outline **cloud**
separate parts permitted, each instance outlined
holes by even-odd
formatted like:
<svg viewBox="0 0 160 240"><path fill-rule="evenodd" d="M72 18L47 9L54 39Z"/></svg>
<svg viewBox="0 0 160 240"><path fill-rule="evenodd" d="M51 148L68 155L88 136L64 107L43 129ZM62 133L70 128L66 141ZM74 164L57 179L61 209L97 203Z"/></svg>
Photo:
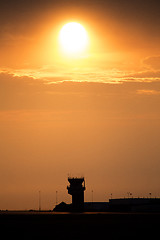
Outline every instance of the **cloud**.
<svg viewBox="0 0 160 240"><path fill-rule="evenodd" d="M156 70L160 70L160 56L152 56L145 58L143 61L143 63L151 68Z"/></svg>
<svg viewBox="0 0 160 240"><path fill-rule="evenodd" d="M25 76L15 76L12 74L8 72L1 72L0 75L0 109L2 110L11 109L32 108L33 103L33 107L36 102L37 97L44 91L45 91L45 86L42 80L38 80L31 77Z"/></svg>
<svg viewBox="0 0 160 240"><path fill-rule="evenodd" d="M13 74L1 72L0 75L0 113L2 113L0 117L5 123L5 119L17 119L20 112L22 114L22 118L30 120L30 117L36 121L38 115L42 121L43 120L43 116L47 114L49 121L55 120L59 121L58 115L60 114L63 120L71 121L76 118L79 122L79 116L86 118L86 116L90 119L100 119L100 121L104 121L108 119L138 118L140 116L147 116L151 114L155 116L159 116L160 105L160 81L156 82L148 82L124 81L120 84L112 84L98 81L94 82L83 82L65 81L58 84L46 84L46 80L24 76L25 77L15 76ZM25 116L25 112L29 112L29 115ZM54 116L50 120L50 113ZM42 116L38 114L42 112ZM3 116L3 113L7 113Z"/></svg>
<svg viewBox="0 0 160 240"><path fill-rule="evenodd" d="M77 82L84 83L82 82L95 83L117 84L121 84L125 82L160 82L160 70L146 70L141 71L133 70L135 71L125 70L120 70L117 68L108 69L96 67L79 67L64 65L55 64L53 65L46 65L38 67L29 68L29 66L19 69L14 69L8 68L0 70L0 73L7 74L13 79L15 76L16 81L20 81L20 86L25 78L25 83L31 84L33 85L37 85L38 88L43 85L51 85L58 84L66 82ZM48 92L51 90L47 90Z"/></svg>
<svg viewBox="0 0 160 240"><path fill-rule="evenodd" d="M52 65L48 65L41 67L34 68L10 69L3 69L3 72L9 73L15 77L27 77L29 78L42 80L45 84L59 83L71 81L72 82L89 82L110 83L121 83L122 80L125 75L125 73L124 72L117 69L103 70L105 69L89 67L91 68L80 67L78 68L65 66L61 66L54 64L56 65L50 66Z"/></svg>
<svg viewBox="0 0 160 240"><path fill-rule="evenodd" d="M137 94L151 95L160 95L160 91L155 90L151 89L139 89L138 91L137 89Z"/></svg>
<svg viewBox="0 0 160 240"><path fill-rule="evenodd" d="M135 94L144 94L153 95L158 94L157 89L159 89L160 77L160 71L151 70L147 71L137 71L127 72L117 69L112 69L108 70L97 68L74 68L70 69L65 66L52 65L47 65L35 68L11 69L4 69L0 71L0 92L2 100L0 104L2 108L2 106L6 105L14 107L14 102L16 102L15 106L33 107L51 107L55 105L52 101L57 101L55 96L63 96L78 94L82 96L86 96L85 90L81 87L85 85L90 84L90 86L99 86L98 83L103 85L104 90L106 88L109 94L120 94L117 92L115 92L110 89L109 90L102 84L110 85L125 85L119 90L125 89L126 84L129 84L127 88L130 91L129 85L132 84L132 92L134 88ZM101 89L101 95L105 91ZM78 83L80 85L73 85ZM126 91L125 94L129 94ZM146 84L150 84L149 86ZM93 94L97 94L96 92ZM59 98L58 102L60 102Z"/></svg>
<svg viewBox="0 0 160 240"><path fill-rule="evenodd" d="M126 74L123 78L122 81L139 82L151 82L160 81L160 71L151 70L149 71L143 71L135 72L137 71L130 73Z"/></svg>

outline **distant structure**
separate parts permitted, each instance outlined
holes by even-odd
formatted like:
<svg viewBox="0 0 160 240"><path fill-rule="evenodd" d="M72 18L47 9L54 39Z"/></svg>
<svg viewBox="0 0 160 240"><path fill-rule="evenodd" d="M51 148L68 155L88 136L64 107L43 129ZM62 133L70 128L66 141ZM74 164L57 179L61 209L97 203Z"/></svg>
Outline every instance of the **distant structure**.
<svg viewBox="0 0 160 240"><path fill-rule="evenodd" d="M86 188L85 187L85 182L84 177L80 178L70 178L69 176L68 180L70 184L71 185L67 186L68 192L68 194L72 195L72 210L75 211L83 211L84 207L84 192Z"/></svg>
<svg viewBox="0 0 160 240"><path fill-rule="evenodd" d="M117 199L110 199L109 202L109 209L110 211L119 212L160 212L160 198L121 198Z"/></svg>
<svg viewBox="0 0 160 240"><path fill-rule="evenodd" d="M61 203L57 205L57 201L56 200L56 205L53 211L66 212L98 212L159 212L160 214L160 198L151 198L151 193L149 198L137 198L129 197L133 195L129 194L128 194L128 198L122 198L112 199L112 193L111 195L111 199L109 199L109 202L93 202L93 190L92 193L92 201L90 202L84 202L84 191L86 190L84 177L79 178L77 177L69 177L68 180L70 184L71 185L67 186L68 192L72 197L72 203L70 204L66 204L65 202L61 202Z"/></svg>

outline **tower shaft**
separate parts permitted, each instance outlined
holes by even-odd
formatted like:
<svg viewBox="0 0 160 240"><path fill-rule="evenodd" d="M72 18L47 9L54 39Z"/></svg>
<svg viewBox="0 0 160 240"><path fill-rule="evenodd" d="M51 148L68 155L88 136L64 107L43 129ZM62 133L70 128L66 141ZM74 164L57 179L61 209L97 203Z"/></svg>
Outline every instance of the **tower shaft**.
<svg viewBox="0 0 160 240"><path fill-rule="evenodd" d="M84 192L86 188L85 187L85 182L84 178L68 178L68 180L70 184L71 185L67 186L68 192L68 194L72 195L72 207L74 211L83 211L84 205Z"/></svg>

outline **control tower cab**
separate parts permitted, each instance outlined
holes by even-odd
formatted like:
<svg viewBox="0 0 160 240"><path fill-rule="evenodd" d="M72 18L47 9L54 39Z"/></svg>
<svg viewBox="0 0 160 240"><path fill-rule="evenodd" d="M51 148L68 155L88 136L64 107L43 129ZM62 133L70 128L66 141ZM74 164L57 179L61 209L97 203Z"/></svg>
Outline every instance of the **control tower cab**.
<svg viewBox="0 0 160 240"><path fill-rule="evenodd" d="M80 178L70 178L69 176L68 180L70 184L71 185L67 186L68 192L68 194L72 195L72 207L73 211L83 211L84 205L84 192L86 188L85 187L85 182L84 177Z"/></svg>

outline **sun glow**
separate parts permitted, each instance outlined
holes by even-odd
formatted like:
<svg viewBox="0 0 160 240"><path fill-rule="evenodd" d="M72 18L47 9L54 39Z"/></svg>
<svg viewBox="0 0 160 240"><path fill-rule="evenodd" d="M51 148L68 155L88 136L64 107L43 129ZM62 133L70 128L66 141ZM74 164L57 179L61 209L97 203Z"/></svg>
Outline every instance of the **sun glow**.
<svg viewBox="0 0 160 240"><path fill-rule="evenodd" d="M86 48L88 44L88 35L85 29L81 24L75 22L71 22L66 24L62 27L59 37L60 44L64 52L65 52L72 55L77 54L83 52Z"/></svg>

